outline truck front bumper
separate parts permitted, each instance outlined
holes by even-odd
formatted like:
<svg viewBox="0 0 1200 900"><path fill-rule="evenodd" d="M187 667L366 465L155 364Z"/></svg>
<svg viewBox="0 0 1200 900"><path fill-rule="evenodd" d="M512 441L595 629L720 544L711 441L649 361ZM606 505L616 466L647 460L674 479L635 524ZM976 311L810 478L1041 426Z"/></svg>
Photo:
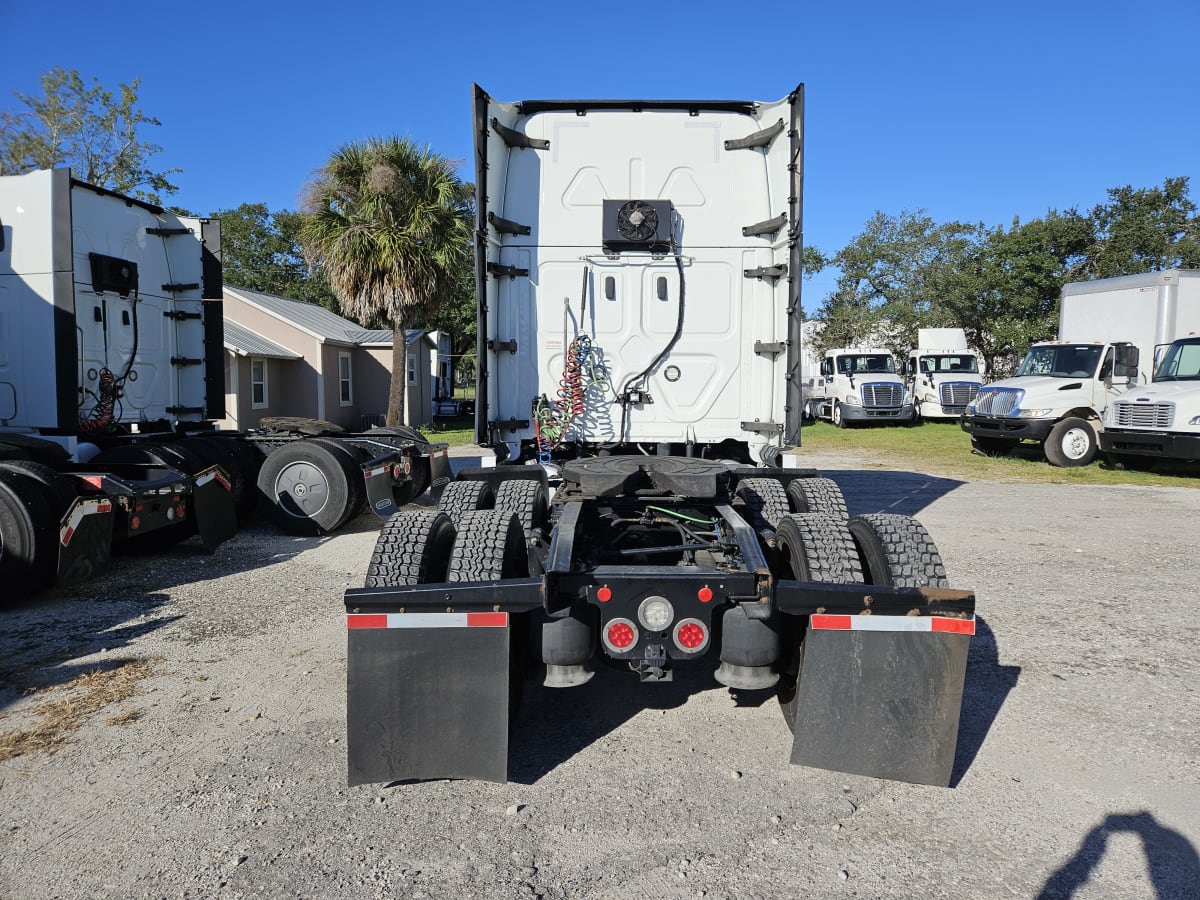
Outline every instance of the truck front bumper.
<svg viewBox="0 0 1200 900"><path fill-rule="evenodd" d="M939 420L952 421L961 419L965 411L965 407L961 405L953 406L946 406L932 402L921 404L921 417L928 420Z"/></svg>
<svg viewBox="0 0 1200 900"><path fill-rule="evenodd" d="M859 423L911 422L914 417L914 408L910 403L898 408L880 408L856 406L841 404L841 411L843 419L848 422Z"/></svg>
<svg viewBox="0 0 1200 900"><path fill-rule="evenodd" d="M1099 434L1099 442L1101 450L1107 453L1125 454L1161 458L1191 460L1200 460L1200 435L1159 432L1107 429Z"/></svg>
<svg viewBox="0 0 1200 900"><path fill-rule="evenodd" d="M1056 420L1048 419L1033 419L968 416L964 415L960 422L962 429L973 436L990 438L1014 440L1028 440L1044 442L1052 429Z"/></svg>

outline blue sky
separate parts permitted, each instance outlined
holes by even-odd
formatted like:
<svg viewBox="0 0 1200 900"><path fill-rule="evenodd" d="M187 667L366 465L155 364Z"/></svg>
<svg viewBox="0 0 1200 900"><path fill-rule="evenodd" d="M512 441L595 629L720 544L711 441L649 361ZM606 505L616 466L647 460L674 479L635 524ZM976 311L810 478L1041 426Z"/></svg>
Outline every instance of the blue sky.
<svg viewBox="0 0 1200 900"><path fill-rule="evenodd" d="M933 218L1001 225L1072 207L1087 211L1113 186L1151 187L1172 176L1190 176L1193 200L1200 200L1200 73L1193 46L1200 24L1200 0L1007 0L1003 3L915 2L603 3L433 3L214 2L122 7L103 14L95 3L0 0L4 84L0 108L14 109L11 91L36 92L39 73L58 64L111 87L140 76L142 108L163 122L147 136L165 148L155 162L182 168L173 202L202 213L259 200L273 209L296 207L299 188L337 144L372 135L405 134L466 165L471 153L470 85L476 81L500 100L551 98L691 98L778 99L802 81L806 86L805 241L831 253L849 242L875 211L927 210ZM819 275L804 289L807 309L832 287L832 275Z"/></svg>

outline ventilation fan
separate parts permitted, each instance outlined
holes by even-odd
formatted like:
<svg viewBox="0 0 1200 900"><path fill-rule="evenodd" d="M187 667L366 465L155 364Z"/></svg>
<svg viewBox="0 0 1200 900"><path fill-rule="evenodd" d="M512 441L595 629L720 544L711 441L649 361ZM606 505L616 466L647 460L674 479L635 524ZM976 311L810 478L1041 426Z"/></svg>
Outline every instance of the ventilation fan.
<svg viewBox="0 0 1200 900"><path fill-rule="evenodd" d="M655 234L658 224L658 215L654 207L644 201L632 200L625 203L618 209L617 218L617 228L622 236L630 241L645 242L651 239Z"/></svg>
<svg viewBox="0 0 1200 900"><path fill-rule="evenodd" d="M671 242L673 206L669 200L603 200L603 245L606 250L613 251L639 250L664 253L669 250Z"/></svg>

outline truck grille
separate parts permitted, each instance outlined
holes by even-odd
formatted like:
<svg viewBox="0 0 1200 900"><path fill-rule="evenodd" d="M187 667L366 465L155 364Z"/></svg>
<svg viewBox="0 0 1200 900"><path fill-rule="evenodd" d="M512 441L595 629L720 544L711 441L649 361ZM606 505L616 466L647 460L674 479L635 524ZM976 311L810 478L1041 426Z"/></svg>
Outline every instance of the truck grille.
<svg viewBox="0 0 1200 900"><path fill-rule="evenodd" d="M1006 416L1011 414L1017 407L1023 396L1023 390L1007 388L985 388L978 391L975 400L975 411L977 415L992 416Z"/></svg>
<svg viewBox="0 0 1200 900"><path fill-rule="evenodd" d="M866 383L861 386L861 394L864 407L889 408L898 408L902 406L904 391L903 385L887 383Z"/></svg>
<svg viewBox="0 0 1200 900"><path fill-rule="evenodd" d="M940 402L943 407L964 407L975 398L979 390L979 385L972 383L940 383L939 388Z"/></svg>
<svg viewBox="0 0 1200 900"><path fill-rule="evenodd" d="M1116 426L1123 427L1165 429L1172 427L1175 408L1174 403L1143 403L1118 401L1114 403L1114 417Z"/></svg>

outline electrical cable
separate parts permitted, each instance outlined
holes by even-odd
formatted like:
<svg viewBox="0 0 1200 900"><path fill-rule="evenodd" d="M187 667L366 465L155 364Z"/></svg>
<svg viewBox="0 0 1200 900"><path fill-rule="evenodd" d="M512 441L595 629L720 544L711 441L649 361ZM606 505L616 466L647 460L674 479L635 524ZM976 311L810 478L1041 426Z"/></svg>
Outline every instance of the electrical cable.
<svg viewBox="0 0 1200 900"><path fill-rule="evenodd" d="M620 429L618 435L618 443L625 440L629 402L628 395L633 386L643 381L665 358L674 347L682 336L685 310L685 279L681 244L675 234L676 228L672 227L672 243L679 279L679 296L677 322L674 333L666 345L643 370L625 381L619 395L619 400L622 409ZM678 226L681 221L678 214L674 214L673 226Z"/></svg>

